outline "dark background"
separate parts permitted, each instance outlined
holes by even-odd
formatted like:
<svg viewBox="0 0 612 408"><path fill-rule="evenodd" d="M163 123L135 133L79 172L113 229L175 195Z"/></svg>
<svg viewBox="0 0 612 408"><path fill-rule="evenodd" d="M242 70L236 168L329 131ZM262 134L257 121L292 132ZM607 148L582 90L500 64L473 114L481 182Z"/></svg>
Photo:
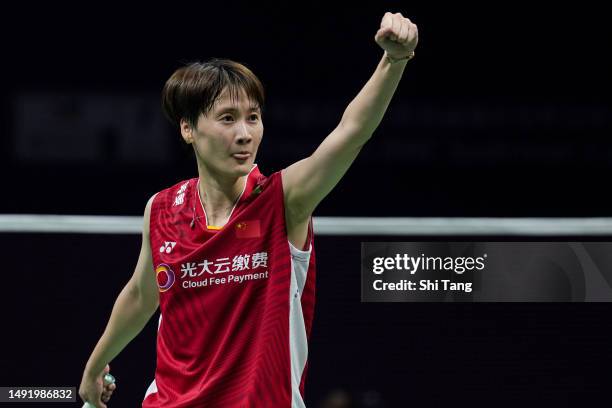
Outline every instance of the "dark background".
<svg viewBox="0 0 612 408"><path fill-rule="evenodd" d="M197 173L194 158L161 114L159 95L166 78L184 62L221 56L243 62L259 76L266 87L265 134L257 162L266 175L310 154L337 123L347 105L371 75L383 53L372 40L385 11L400 11L419 25L420 43L379 129L336 189L320 204L315 216L612 216L608 179L612 165L612 124L610 32L605 12L585 1L566 5L526 2L446 5L428 2L316 3L173 3L150 5L91 3L69 6L24 4L3 12L1 28L4 82L0 102L0 139L2 186L1 213L140 215L151 194ZM318 293L306 394L308 406L315 406L333 388L343 387L360 399L363 392L375 391L387 407L445 403L498 404L540 400L558 406L603 392L610 379L610 307L606 304L364 304L359 302L359 247L364 237L318 237ZM1 234L5 288L0 385L78 385L84 364L103 330L117 295L130 277L140 243L139 236ZM137 406L153 376L155 356L155 325L153 321L111 364L120 384L110 406Z"/></svg>

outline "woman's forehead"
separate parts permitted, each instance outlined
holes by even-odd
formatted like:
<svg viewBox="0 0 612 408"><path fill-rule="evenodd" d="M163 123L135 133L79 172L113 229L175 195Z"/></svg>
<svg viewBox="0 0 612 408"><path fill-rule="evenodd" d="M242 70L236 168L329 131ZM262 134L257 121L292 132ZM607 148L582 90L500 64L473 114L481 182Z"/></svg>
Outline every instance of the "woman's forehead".
<svg viewBox="0 0 612 408"><path fill-rule="evenodd" d="M237 95L229 92L227 88L220 93L219 97L215 100L214 107L215 110L235 109L259 109L258 103L251 98L249 98L245 90L243 89L238 90Z"/></svg>

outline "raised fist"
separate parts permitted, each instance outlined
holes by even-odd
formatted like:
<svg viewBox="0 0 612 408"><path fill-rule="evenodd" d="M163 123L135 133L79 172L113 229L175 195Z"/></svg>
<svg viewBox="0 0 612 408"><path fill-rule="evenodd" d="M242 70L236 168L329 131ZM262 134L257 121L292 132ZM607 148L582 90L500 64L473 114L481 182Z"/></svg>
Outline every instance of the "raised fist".
<svg viewBox="0 0 612 408"><path fill-rule="evenodd" d="M386 12L382 19L380 27L375 36L375 41L391 58L398 59L410 56L414 53L418 40L418 27L407 18L403 17L401 13L394 13Z"/></svg>

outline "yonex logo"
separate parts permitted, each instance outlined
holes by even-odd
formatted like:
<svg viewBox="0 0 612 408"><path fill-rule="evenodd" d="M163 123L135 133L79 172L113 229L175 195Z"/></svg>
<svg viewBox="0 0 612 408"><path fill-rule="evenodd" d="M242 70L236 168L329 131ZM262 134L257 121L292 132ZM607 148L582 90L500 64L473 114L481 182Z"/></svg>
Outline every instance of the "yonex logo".
<svg viewBox="0 0 612 408"><path fill-rule="evenodd" d="M169 254L173 249L176 245L176 242L170 242L166 241L163 243L165 244L160 247L159 252L161 253L165 252Z"/></svg>

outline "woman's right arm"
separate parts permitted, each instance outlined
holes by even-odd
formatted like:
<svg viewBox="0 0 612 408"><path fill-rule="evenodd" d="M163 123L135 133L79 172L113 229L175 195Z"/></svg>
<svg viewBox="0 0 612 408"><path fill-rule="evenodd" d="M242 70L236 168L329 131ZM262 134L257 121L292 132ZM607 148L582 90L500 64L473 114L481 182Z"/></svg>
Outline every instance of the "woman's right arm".
<svg viewBox="0 0 612 408"><path fill-rule="evenodd" d="M157 309L159 302L159 293L155 275L153 269L149 235L149 223L151 207L155 195L149 199L145 208L141 249L134 273L117 298L107 325L100 339L94 349L86 365L79 393L83 399L98 402L101 390L95 395L89 395L96 392L95 383L102 373L105 366L122 351L127 344L141 331Z"/></svg>

